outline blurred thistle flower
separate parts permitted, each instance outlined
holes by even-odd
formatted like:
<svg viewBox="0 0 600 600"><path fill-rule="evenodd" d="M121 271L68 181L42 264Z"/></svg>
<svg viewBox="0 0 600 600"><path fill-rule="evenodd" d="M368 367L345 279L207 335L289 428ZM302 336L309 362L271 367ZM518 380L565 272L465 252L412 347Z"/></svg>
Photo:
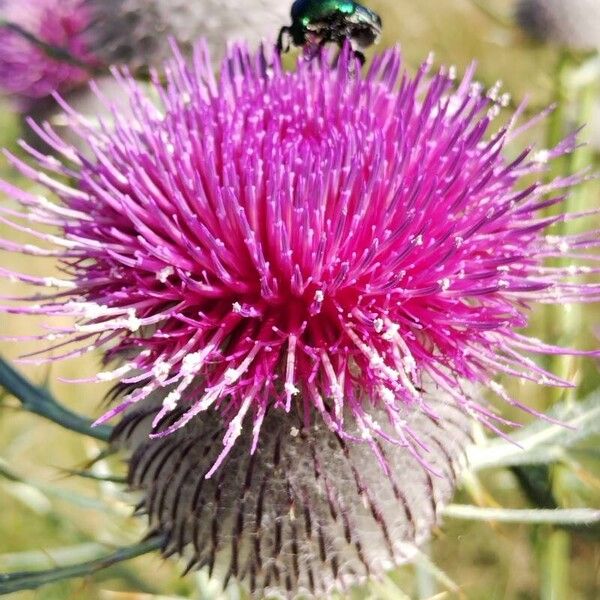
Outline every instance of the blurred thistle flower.
<svg viewBox="0 0 600 600"><path fill-rule="evenodd" d="M236 0L123 0L88 0L94 15L88 34L95 51L108 64L125 64L133 71L150 66L158 66L171 56L169 37L176 40L183 54L191 55L194 41L200 38L205 39L214 57L221 57L229 40L242 38L251 44L256 44L264 38L273 39L281 27L289 18L290 3L282 0L246 0L241 3Z"/></svg>
<svg viewBox="0 0 600 600"><path fill-rule="evenodd" d="M508 157L506 147L527 125L516 128L516 117L495 132L487 133L507 99L496 86L486 93L473 79L472 67L456 86L453 68L431 76L428 60L413 79L404 72L398 50L381 53L364 76L346 47L337 61L326 53L312 61L300 59L295 72L284 72L275 53L232 47L215 79L206 43L200 43L191 68L180 54L166 67L166 83L149 96L126 74L117 76L131 102L131 116L114 111L114 126L95 127L65 106L73 129L90 147L85 154L64 143L48 128L36 128L64 161L32 152L36 168L9 154L9 160L24 175L56 194L59 204L3 183L0 189L29 209L23 213L1 206L2 221L41 240L43 247L1 241L0 249L60 259L65 277L36 277L1 269L3 276L43 287L59 287L57 294L31 296L31 305L5 305L7 313L75 318L74 325L54 328L39 337L55 344L53 361L104 349L106 362L119 361L116 367L93 378L97 381L117 380L116 395L124 398L97 422L125 413L114 442L131 450L130 481L147 492L143 504L156 528L168 534L168 551L184 553L191 544L191 563L248 581L252 590L275 589L290 597L300 588L319 593L358 581L410 558L436 521L438 508L450 498L473 416L492 429L507 422L481 402L481 386L527 411L493 378L504 373L548 385L570 385L537 365L528 355L573 353L521 334L533 303L591 302L600 298L600 284L578 282L577 276L593 274L597 231L562 236L551 227L584 215L545 216L544 209L559 206L579 175L542 182L551 160L575 148L574 134L555 148ZM551 258L572 259L572 266L547 266ZM37 229L36 224L57 226L60 236ZM13 221L28 218L33 227Z"/></svg>
<svg viewBox="0 0 600 600"><path fill-rule="evenodd" d="M518 0L516 8L516 17L519 24L526 33L539 40L546 41L580 50L600 49L600 2L596 0Z"/></svg>
<svg viewBox="0 0 600 600"><path fill-rule="evenodd" d="M73 60L93 61L96 68L95 79L103 95L118 104L121 111L127 110L121 104L121 98L115 91L112 77L102 75L98 67L114 64L126 65L132 72L145 71L152 66L160 66L171 54L169 38L176 40L187 57L191 55L192 43L200 37L205 37L213 56L222 56L228 40L242 38L256 45L263 38L273 38L289 17L289 4L280 0L246 0L242 10L238 0L67 0L40 0L31 10L27 3L18 3L14 0L0 0L3 19L14 21L50 47L44 49L6 28L2 30L11 44L4 44L6 59L0 48L0 86L22 99L20 109L38 122L47 120L72 144L78 145L78 141L65 127L61 112L49 94L57 90L68 98L69 104L95 122L100 116L107 121L110 115L94 93L78 85L90 77L85 70L73 65ZM50 150L25 127L26 140L45 154ZM61 47L67 52L61 56L48 56ZM28 95L36 96L30 102Z"/></svg>
<svg viewBox="0 0 600 600"><path fill-rule="evenodd" d="M15 99L21 109L27 110L39 101L47 98L57 91L63 93L81 85L89 79L89 71L84 65L93 63L83 32L88 25L89 12L83 0L37 0L33 2L24 2L20 0L0 0L0 90Z"/></svg>

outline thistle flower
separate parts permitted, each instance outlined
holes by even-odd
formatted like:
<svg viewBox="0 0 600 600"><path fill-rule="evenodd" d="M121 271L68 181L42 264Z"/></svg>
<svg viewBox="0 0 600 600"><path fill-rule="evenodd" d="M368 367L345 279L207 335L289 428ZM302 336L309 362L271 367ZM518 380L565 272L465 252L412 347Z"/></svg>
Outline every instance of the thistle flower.
<svg viewBox="0 0 600 600"><path fill-rule="evenodd" d="M551 227L582 215L544 216L545 207L559 206L579 175L542 182L550 160L575 148L575 135L551 149L509 156L506 147L520 132L513 119L496 131L488 131L507 99L496 86L486 93L474 80L472 67L456 86L452 68L431 76L428 60L413 79L404 71L398 50L383 52L363 76L347 47L335 62L325 53L311 62L301 59L295 72L283 72L278 56L264 49L252 54L245 46L232 47L215 79L206 45L198 44L191 68L179 53L166 69L166 86L156 83L159 106L127 75L118 76L131 102L131 117L114 112L114 126L93 127L70 110L71 128L89 144L85 154L62 142L49 128L37 130L65 161L31 152L40 170L8 155L17 169L58 196L59 204L4 183L2 189L29 210L24 215L2 206L3 219L55 248L2 242L2 249L61 259L65 278L39 278L2 269L4 276L44 287L60 287L56 295L35 295L33 304L3 307L9 313L75 317L74 326L54 328L40 338L57 342L53 361L104 348L106 362L121 361L113 370L98 374L95 381L117 380L122 400L97 422L125 413L114 442L131 449L131 483L147 491L144 504L155 527L167 533L170 551L182 552L192 544L191 563L224 568L224 577L246 578L255 591L274 588L291 597L299 588L318 591L342 586L406 560L437 519L439 506L450 497L472 416L494 430L505 421L480 401L480 386L529 411L493 379L500 373L561 387L569 384L538 366L528 354L564 352L523 334L532 303L593 302L600 297L600 284L578 282L574 276L597 273L591 248L598 247L597 231L563 237ZM9 216L60 227L61 236L13 222ZM546 265L548 258L573 259L570 267Z"/></svg>
<svg viewBox="0 0 600 600"><path fill-rule="evenodd" d="M186 0L89 0L94 16L88 33L95 52L108 64L126 64L132 71L149 66L160 66L171 54L168 38L176 39L181 50L186 55L191 54L194 41L203 37L210 47L214 57L222 57L228 40L243 39L250 43L257 43L264 37L271 38L289 18L289 3L278 0L245 0L242 4L237 0L205 0L193 2Z"/></svg>
<svg viewBox="0 0 600 600"><path fill-rule="evenodd" d="M22 109L29 109L37 100L49 97L54 91L65 92L84 83L89 77L89 71L80 64L75 64L73 60L88 64L91 60L83 33L88 23L88 11L82 0L37 0L33 3L14 0L1 0L0 8L0 90L14 97ZM66 56L51 56L51 49L64 50ZM48 48L41 47L38 42L46 44Z"/></svg>
<svg viewBox="0 0 600 600"><path fill-rule="evenodd" d="M539 40L551 42L580 50L600 49L600 4L595 0L518 0L516 7L516 17L519 24L526 33Z"/></svg>

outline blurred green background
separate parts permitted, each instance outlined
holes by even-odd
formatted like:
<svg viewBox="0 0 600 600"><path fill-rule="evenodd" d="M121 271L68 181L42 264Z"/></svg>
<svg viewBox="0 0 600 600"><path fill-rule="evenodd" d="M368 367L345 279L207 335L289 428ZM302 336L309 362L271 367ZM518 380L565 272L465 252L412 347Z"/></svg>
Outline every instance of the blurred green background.
<svg viewBox="0 0 600 600"><path fill-rule="evenodd" d="M118 485L65 476L61 468L80 468L101 451L101 444L66 431L22 411L16 401L5 394L0 399L0 572L43 568L94 558L111 548L133 543L143 535L145 522L131 518L130 500ZM436 64L456 65L460 73L473 59L477 59L479 80L491 87L499 78L516 103L528 95L532 114L558 99L562 106L549 121L527 135L540 148L589 118L590 109L600 96L600 75L590 55L576 55L527 41L515 27L486 13L486 9L510 18L513 4L508 0L374 0L365 3L382 14L385 33L382 46L400 43L411 71L433 50ZM458 598L477 600L595 600L600 597L600 550L598 531L574 532L551 527L447 520L426 549L429 556L416 565L403 567L384 581L356 591L353 599ZM600 506L600 473L592 460L570 453L558 464L518 473L502 468L469 477L456 500L490 506L527 507L551 504L563 507ZM38 591L14 593L14 600L135 600L165 598L221 598L216 587L206 581L202 574L179 578L182 564L153 554L110 568L88 579L50 585ZM19 367L36 383L46 383L61 402L90 416L97 415L104 390L99 386L61 384L60 377L79 377L96 371L100 356L43 367ZM597 307L545 307L534 314L532 332L546 341L591 349L599 321ZM569 399L576 401L600 387L597 365L591 360L568 358L548 362L552 369L580 383ZM513 381L511 390L520 398L542 410L565 398L565 394ZM15 149L20 123L5 105L0 112L0 145ZM1 265L33 274L49 274L47 261L0 254ZM40 320L0 316L1 334L36 334ZM600 185L595 181L582 186L569 202L578 207L594 207L600 204ZM584 147L572 158L557 164L557 173L588 165L600 166L592 148ZM34 343L0 343L0 354L9 359L40 348ZM98 461L93 468L98 475L124 471L117 459ZM14 181L14 175L3 160L0 175ZM0 235L16 238L0 225ZM10 294L19 289L11 285Z"/></svg>

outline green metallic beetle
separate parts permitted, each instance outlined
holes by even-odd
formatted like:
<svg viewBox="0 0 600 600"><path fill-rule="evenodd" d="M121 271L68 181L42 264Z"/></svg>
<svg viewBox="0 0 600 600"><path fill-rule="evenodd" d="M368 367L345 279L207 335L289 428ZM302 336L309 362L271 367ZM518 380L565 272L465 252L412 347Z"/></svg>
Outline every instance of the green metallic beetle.
<svg viewBox="0 0 600 600"><path fill-rule="evenodd" d="M346 40L350 42L357 58L363 63L365 59L362 50L377 42L380 37L382 26L381 18L376 13L352 0L297 0L292 4L291 11L292 24L281 28L278 39L277 47L280 52L284 51L284 37L289 37L285 46L285 51L289 50L290 42L299 47L308 47L319 48L331 42L341 47Z"/></svg>

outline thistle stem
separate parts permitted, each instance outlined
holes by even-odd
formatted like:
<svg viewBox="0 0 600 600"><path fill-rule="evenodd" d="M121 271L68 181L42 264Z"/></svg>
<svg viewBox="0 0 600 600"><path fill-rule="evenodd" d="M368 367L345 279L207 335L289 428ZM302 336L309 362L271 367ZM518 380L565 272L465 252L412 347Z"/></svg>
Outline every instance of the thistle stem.
<svg viewBox="0 0 600 600"><path fill-rule="evenodd" d="M111 438L112 427L105 425L93 427L91 421L69 410L58 403L49 392L32 384L0 357L0 387L2 387L20 401L26 410L43 417L65 428L88 436L106 442Z"/></svg>
<svg viewBox="0 0 600 600"><path fill-rule="evenodd" d="M567 600L571 597L570 590L569 579L571 543L570 536L567 532L561 531L554 531L546 535L540 549L542 554L540 574L541 578L541 600Z"/></svg>
<svg viewBox="0 0 600 600"><path fill-rule="evenodd" d="M583 508L575 509L520 509L488 508L466 505L450 504L442 511L445 517L450 518L470 520L497 521L501 522L512 523L574 525L592 526L600 522L600 510Z"/></svg>
<svg viewBox="0 0 600 600"><path fill-rule="evenodd" d="M165 541L162 536L155 536L131 546L121 548L112 553L100 558L73 565L40 571L20 572L5 574L0 574L0 595L8 594L27 589L36 589L47 584L73 578L89 576L99 571L121 562L161 549Z"/></svg>

